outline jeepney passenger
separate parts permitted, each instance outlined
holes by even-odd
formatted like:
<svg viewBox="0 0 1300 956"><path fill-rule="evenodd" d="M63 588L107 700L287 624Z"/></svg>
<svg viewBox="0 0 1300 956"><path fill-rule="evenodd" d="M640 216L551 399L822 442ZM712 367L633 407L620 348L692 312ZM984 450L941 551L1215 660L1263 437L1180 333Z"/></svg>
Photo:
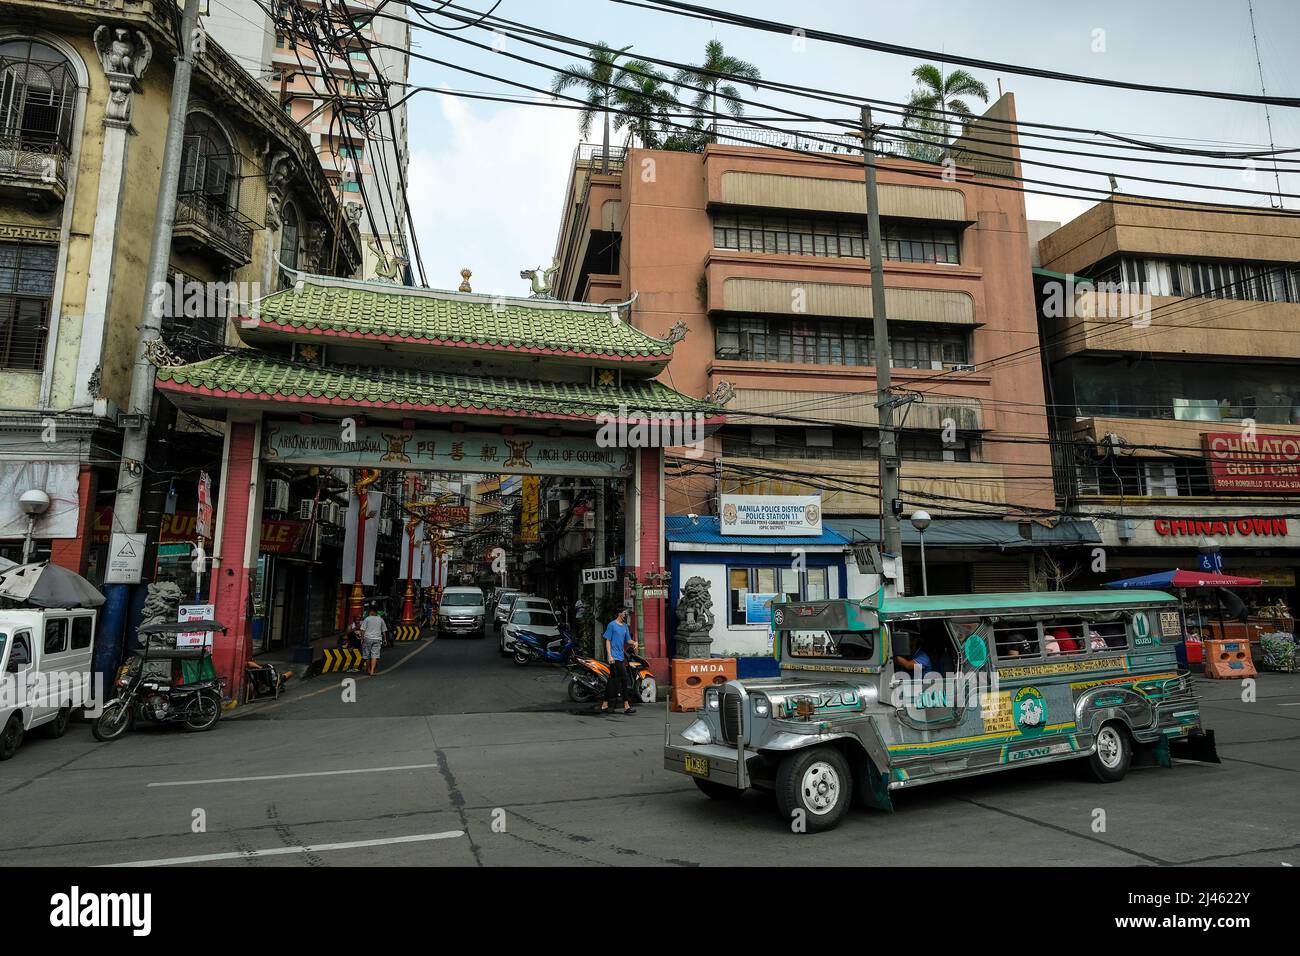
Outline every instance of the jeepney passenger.
<svg viewBox="0 0 1300 956"><path fill-rule="evenodd" d="M1002 657L1018 657L1032 652L1031 644L1026 633L1022 631L1014 631L998 643L998 654Z"/></svg>
<svg viewBox="0 0 1300 956"><path fill-rule="evenodd" d="M911 636L911 655L895 654L893 658L896 670L909 676L919 676L935 670L935 656L926 649L922 635L918 633Z"/></svg>

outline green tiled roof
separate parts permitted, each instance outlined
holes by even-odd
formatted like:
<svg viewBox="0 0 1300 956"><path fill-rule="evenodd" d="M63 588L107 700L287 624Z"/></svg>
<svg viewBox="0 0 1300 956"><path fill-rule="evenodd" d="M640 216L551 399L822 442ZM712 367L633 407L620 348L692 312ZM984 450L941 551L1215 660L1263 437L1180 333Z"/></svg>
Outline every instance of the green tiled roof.
<svg viewBox="0 0 1300 956"><path fill-rule="evenodd" d="M322 332L336 335L379 336L407 341L466 347L525 349L582 356L628 359L665 360L672 355L672 344L654 338L625 322L612 320L609 307L414 289L378 288L376 283L329 282L305 277L301 292L289 288L265 298L260 305L261 330Z"/></svg>
<svg viewBox="0 0 1300 956"><path fill-rule="evenodd" d="M309 367L248 349L181 367L157 369L159 384L165 390L207 390L225 397L256 399L322 399L342 405L355 404L398 405L416 409L456 409L506 415L593 418L600 412L616 412L624 404L630 413L682 412L723 413L717 405L685 396L655 380L638 380L618 386L600 387L595 385L492 377L479 377L409 369L369 369L351 366Z"/></svg>

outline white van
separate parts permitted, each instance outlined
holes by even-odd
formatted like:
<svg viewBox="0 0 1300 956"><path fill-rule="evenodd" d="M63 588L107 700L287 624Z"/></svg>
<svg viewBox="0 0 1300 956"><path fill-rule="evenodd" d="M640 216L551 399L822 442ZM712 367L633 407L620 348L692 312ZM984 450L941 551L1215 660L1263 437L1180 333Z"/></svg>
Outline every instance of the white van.
<svg viewBox="0 0 1300 956"><path fill-rule="evenodd" d="M88 705L96 616L96 611L82 608L67 609L0 609L0 762L12 757L29 731L41 728L48 737L62 737L75 711Z"/></svg>
<svg viewBox="0 0 1300 956"><path fill-rule="evenodd" d="M439 605L437 624L439 637L461 634L481 638L485 637L486 597L479 587L462 586L444 588Z"/></svg>

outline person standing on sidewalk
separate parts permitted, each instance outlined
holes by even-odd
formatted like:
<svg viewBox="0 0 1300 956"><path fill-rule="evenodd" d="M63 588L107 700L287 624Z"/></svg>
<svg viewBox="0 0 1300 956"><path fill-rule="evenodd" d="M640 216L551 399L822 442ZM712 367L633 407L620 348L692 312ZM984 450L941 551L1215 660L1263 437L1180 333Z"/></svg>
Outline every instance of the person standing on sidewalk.
<svg viewBox="0 0 1300 956"><path fill-rule="evenodd" d="M603 715L610 712L610 703L621 704L621 714L633 714L637 711L631 703L626 659L627 649L636 650L636 642L631 637L627 622L628 613L626 608L621 608L617 613L615 619L609 622L604 633L606 652L606 659L609 669L606 698L602 703L599 713Z"/></svg>
<svg viewBox="0 0 1300 956"><path fill-rule="evenodd" d="M362 658L365 663L366 673L374 677L387 630L387 626L385 622L372 607L365 618L361 622L361 628L363 641Z"/></svg>

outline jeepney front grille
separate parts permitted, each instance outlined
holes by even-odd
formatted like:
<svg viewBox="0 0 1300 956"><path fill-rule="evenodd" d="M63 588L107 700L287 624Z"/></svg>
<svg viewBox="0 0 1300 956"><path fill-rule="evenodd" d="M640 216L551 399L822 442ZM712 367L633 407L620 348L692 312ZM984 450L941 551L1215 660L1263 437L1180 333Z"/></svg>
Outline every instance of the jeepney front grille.
<svg viewBox="0 0 1300 956"><path fill-rule="evenodd" d="M720 710L721 718L721 731L723 739L726 743L735 744L742 730L743 722L743 701L740 694L729 691L724 691L721 696Z"/></svg>

